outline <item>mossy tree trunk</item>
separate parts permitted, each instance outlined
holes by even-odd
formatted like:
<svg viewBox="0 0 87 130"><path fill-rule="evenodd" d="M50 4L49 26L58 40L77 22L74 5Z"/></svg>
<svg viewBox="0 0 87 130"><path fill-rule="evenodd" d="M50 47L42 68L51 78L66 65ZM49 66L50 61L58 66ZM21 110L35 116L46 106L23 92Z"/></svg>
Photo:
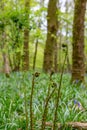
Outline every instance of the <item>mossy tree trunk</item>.
<svg viewBox="0 0 87 130"><path fill-rule="evenodd" d="M73 45L72 62L72 81L84 81L85 66L84 63L84 22L85 16L86 4L86 0L76 0L75 3L74 19L73 26L73 41L72 45Z"/></svg>
<svg viewBox="0 0 87 130"><path fill-rule="evenodd" d="M47 23L48 26L47 27L47 38L44 52L44 56L43 67L44 72L50 72L51 70L52 68L53 70L53 62L54 48L56 40L57 28L58 28L57 13L57 0L49 0L48 7Z"/></svg>
<svg viewBox="0 0 87 130"><path fill-rule="evenodd" d="M24 40L23 53L24 53L23 56L23 70L27 71L28 69L29 71L29 20L30 6L30 0L25 0L25 13L26 25L24 31Z"/></svg>

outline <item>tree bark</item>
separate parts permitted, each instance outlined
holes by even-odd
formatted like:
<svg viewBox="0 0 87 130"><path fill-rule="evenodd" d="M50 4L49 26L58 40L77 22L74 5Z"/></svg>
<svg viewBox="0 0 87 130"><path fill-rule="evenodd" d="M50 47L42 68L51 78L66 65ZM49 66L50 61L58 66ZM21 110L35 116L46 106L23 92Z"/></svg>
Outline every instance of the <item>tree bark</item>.
<svg viewBox="0 0 87 130"><path fill-rule="evenodd" d="M67 72L70 72L71 71L69 58L69 44L68 46L69 42L68 37L69 29L67 21L65 27L66 25L66 37L65 41L67 46L66 45L67 53ZM68 2L70 1L66 0L65 4L66 8L65 12L67 15L69 7L69 6Z"/></svg>
<svg viewBox="0 0 87 130"><path fill-rule="evenodd" d="M55 45L54 54L54 70L57 74L58 70L58 43L56 41Z"/></svg>
<svg viewBox="0 0 87 130"><path fill-rule="evenodd" d="M30 0L25 0L25 12L26 22L26 26L24 30L24 41L23 52L24 50L23 59L23 70L28 71L29 69L29 27L27 26L29 22L29 16L30 4Z"/></svg>
<svg viewBox="0 0 87 130"><path fill-rule="evenodd" d="M57 74L58 70L58 38L57 38L54 44L54 70ZM60 24L58 20L59 19L56 19L56 23L57 21L58 23L56 34L56 37L58 37L58 32L59 24ZM56 2L58 2L57 6L58 5L57 9L60 10L59 4L59 0ZM57 17L56 16L56 18L57 18Z"/></svg>
<svg viewBox="0 0 87 130"><path fill-rule="evenodd" d="M49 0L48 8L47 23L48 24L47 29L47 38L44 52L44 56L43 67L44 72L50 72L51 70L52 68L53 70L53 59L54 49L54 45L56 41L56 37L58 25L57 16L57 0Z"/></svg>
<svg viewBox="0 0 87 130"><path fill-rule="evenodd" d="M6 52L8 52L7 48L6 39L6 34L3 30L2 36L2 40L3 46L2 44L2 49L3 63L3 71L6 75L8 78L10 76L10 72L11 70L9 62L8 53Z"/></svg>
<svg viewBox="0 0 87 130"><path fill-rule="evenodd" d="M73 46L72 61L72 81L84 81L85 66L84 63L84 20L85 16L86 4L86 0L76 0L75 3L74 19L73 26L73 40L72 44Z"/></svg>

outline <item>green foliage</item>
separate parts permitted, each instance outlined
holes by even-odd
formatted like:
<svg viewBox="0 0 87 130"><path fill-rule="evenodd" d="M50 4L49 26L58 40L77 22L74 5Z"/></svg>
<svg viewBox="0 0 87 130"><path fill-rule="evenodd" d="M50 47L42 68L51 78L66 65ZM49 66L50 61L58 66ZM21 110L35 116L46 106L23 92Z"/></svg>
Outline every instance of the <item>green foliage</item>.
<svg viewBox="0 0 87 130"><path fill-rule="evenodd" d="M0 29L2 29L3 30L5 25L4 24L1 20L0 23Z"/></svg>
<svg viewBox="0 0 87 130"><path fill-rule="evenodd" d="M23 73L19 72L21 73L15 73L11 74L10 78L6 78L5 75L1 74L0 77L0 121L0 129L11 130L16 130L19 128L23 128L21 129L25 130L26 124L25 112L25 108L24 104L25 100L24 96L25 88L26 88L27 103L28 113L29 115L30 92L32 84L32 72ZM87 120L87 110L86 112L87 104L87 89L82 83L79 87L76 83L72 83L74 84L70 85L70 79L71 78L69 74L65 74L63 77L62 87L61 91L61 95L59 104L58 113L58 122L63 123L70 121L77 121L86 122ZM40 128L40 124L37 123L40 121L41 121L43 112L44 105L44 101L46 97L47 91L47 89L49 85L49 75L44 74L40 74L40 76L35 78L35 86L33 103L34 113L35 119L36 129L39 129ZM47 121L53 122L54 106L56 94L56 90L49 103L49 107L48 114L46 121ZM60 78L60 74L54 74L52 78L54 82L58 85ZM52 85L50 89L53 90L53 86Z"/></svg>

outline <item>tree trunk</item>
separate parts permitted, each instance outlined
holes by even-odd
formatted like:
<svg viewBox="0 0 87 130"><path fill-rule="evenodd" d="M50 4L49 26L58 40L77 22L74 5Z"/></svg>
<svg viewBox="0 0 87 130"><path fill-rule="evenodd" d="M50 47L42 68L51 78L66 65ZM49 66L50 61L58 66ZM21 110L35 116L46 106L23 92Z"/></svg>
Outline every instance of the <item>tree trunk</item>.
<svg viewBox="0 0 87 130"><path fill-rule="evenodd" d="M54 70L57 74L58 70L58 45L57 40L55 44L54 55Z"/></svg>
<svg viewBox="0 0 87 130"><path fill-rule="evenodd" d="M23 70L28 71L29 69L29 29L28 25L29 21L29 16L30 4L30 0L25 0L25 12L26 22L26 26L24 30L24 41L23 52L24 50L23 54L24 52L23 57Z"/></svg>
<svg viewBox="0 0 87 130"><path fill-rule="evenodd" d="M68 28L69 30L68 23L67 21L65 27L66 25L66 37L65 41L67 46L66 45L67 53L67 72L70 72L71 71L69 58L69 42L68 35L69 31ZM65 4L66 8L65 12L67 15L69 7L69 6L68 2L70 1L66 0Z"/></svg>
<svg viewBox="0 0 87 130"><path fill-rule="evenodd" d="M36 64L37 51L38 47L38 39L36 39L35 45L35 49L33 62L33 70L35 70Z"/></svg>
<svg viewBox="0 0 87 130"><path fill-rule="evenodd" d="M19 36L20 32L21 31L17 28L17 24L16 26L16 29L17 33L15 37L15 42L13 43L15 48L15 52L14 57L16 57L12 60L14 60L14 67L12 71L20 71L20 67L21 57L21 52L20 47L19 43L20 45L19 41L20 35ZM18 48L20 51L17 51Z"/></svg>
<svg viewBox="0 0 87 130"><path fill-rule="evenodd" d="M62 43L62 32L60 28L59 37L58 43L59 41L58 46L58 51L59 49L58 54L58 72L61 72L62 68L61 70L62 60L62 47L61 49ZM61 24L61 23L60 22L60 24Z"/></svg>
<svg viewBox="0 0 87 130"><path fill-rule="evenodd" d="M5 53L3 53L3 57L4 65L3 69L5 74L6 74L7 77L9 77L10 73L10 68L8 55Z"/></svg>
<svg viewBox="0 0 87 130"><path fill-rule="evenodd" d="M54 44L54 70L56 73L58 72L58 38L56 40ZM56 37L58 37L58 28L59 28L59 24L60 24L59 21L57 21L57 19L56 20L57 22L58 22L57 31L56 31ZM59 7L59 0L57 2L58 2L57 6L58 5L57 9L58 8L58 10L60 10L60 7ZM56 17L57 18L57 17Z"/></svg>
<svg viewBox="0 0 87 130"><path fill-rule="evenodd" d="M73 26L73 45L72 43L73 47L72 62L72 81L84 81L85 66L84 65L84 20L85 16L86 4L86 0L76 0L75 3L74 19Z"/></svg>
<svg viewBox="0 0 87 130"><path fill-rule="evenodd" d="M2 44L2 49L3 63L3 72L5 73L8 78L10 74L10 70L11 72L10 68L11 70L9 62L8 53L6 52L8 52L7 48L8 48L6 44L6 33L4 31L2 34L2 40L3 46Z"/></svg>
<svg viewBox="0 0 87 130"><path fill-rule="evenodd" d="M33 69L35 72L36 65L36 61L38 48L39 41L39 37L37 36L35 44L35 49L33 61ZM38 22L38 26L36 27L41 28L41 18L39 16ZM42 0L40 0L40 8L44 7L44 1Z"/></svg>
<svg viewBox="0 0 87 130"><path fill-rule="evenodd" d="M58 25L57 18L57 0L49 0L48 9L47 24L48 24L47 29L47 38L44 52L44 56L43 67L44 72L50 72L51 70L52 68L53 70L53 61L54 49L54 45L56 41L56 37Z"/></svg>

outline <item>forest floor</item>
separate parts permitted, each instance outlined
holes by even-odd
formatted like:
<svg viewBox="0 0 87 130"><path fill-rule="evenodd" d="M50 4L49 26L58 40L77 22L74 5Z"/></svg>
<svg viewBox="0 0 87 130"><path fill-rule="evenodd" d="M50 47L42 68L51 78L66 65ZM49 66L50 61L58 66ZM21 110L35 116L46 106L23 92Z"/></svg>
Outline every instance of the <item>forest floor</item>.
<svg viewBox="0 0 87 130"><path fill-rule="evenodd" d="M31 89L32 83L32 79L33 75L32 72L24 73L20 73L22 72L18 73L12 73L9 78L5 78L7 77L3 74L0 74L0 130L17 130L20 128L22 129L20 130L25 130L26 128L26 120L25 105L25 100L27 105L28 116L29 118L30 100ZM83 84L78 85L77 83L70 84L70 80L71 78L70 74L64 74L63 77L60 94L60 98L59 102L57 122L64 124L67 122L87 122L87 87ZM35 78L35 82L33 100L33 108L35 124L35 130L39 129L41 124L39 123L38 122L42 120L43 109L44 107L46 97L49 84L50 84L50 90L51 92L54 88L59 86L60 78L60 74L53 74L51 82L49 79L50 76L43 73L36 77ZM49 102L48 107L48 112L46 120L46 122L51 123L52 123L54 116L56 94L57 89L56 89ZM51 125L47 126L47 130L50 130L50 126ZM54 84L54 83L57 85L56 87ZM25 95L26 96L26 100L25 99ZM30 122L30 117L29 120Z"/></svg>

